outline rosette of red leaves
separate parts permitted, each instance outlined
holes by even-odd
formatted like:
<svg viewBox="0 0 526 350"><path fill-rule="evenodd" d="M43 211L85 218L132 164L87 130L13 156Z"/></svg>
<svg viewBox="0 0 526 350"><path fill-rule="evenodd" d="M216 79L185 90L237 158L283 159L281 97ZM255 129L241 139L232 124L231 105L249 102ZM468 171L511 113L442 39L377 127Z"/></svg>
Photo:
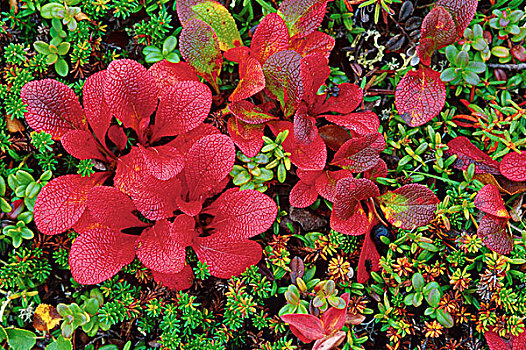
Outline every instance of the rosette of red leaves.
<svg viewBox="0 0 526 350"><path fill-rule="evenodd" d="M431 57L436 50L454 43L459 39L475 15L478 0L438 0L432 10L427 14L422 23L420 44L417 48L417 52L421 65L417 70L408 72L398 84L395 94L395 103L399 113L409 126L416 127L424 124L439 114L445 104L446 92L445 85L440 78L440 74L429 67L431 63Z"/></svg>
<svg viewBox="0 0 526 350"><path fill-rule="evenodd" d="M485 332L485 338L489 348L489 350L526 350L526 332L523 332L516 336L512 335L510 337L508 340L501 338L494 330L490 330Z"/></svg>
<svg viewBox="0 0 526 350"><path fill-rule="evenodd" d="M313 350L320 349L332 349L339 345L345 338L345 332L340 331L345 324L347 312L347 306L349 302L349 293L345 293L340 296L345 302L345 307L339 309L332 307L322 314L321 318L308 314L290 314L282 315L281 319L289 324L292 333L298 337L302 342L307 343L315 342L312 348Z"/></svg>

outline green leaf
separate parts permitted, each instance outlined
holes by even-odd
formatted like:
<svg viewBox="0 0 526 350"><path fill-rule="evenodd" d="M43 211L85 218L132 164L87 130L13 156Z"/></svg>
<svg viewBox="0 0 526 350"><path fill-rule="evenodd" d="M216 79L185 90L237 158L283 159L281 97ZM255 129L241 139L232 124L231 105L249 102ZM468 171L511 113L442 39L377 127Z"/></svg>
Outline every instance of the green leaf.
<svg viewBox="0 0 526 350"><path fill-rule="evenodd" d="M67 54L70 48L70 43L68 42L63 42L58 45L57 50L58 55L63 55Z"/></svg>
<svg viewBox="0 0 526 350"><path fill-rule="evenodd" d="M49 65L51 65L57 62L58 59L58 55L54 54L49 54L46 58L46 63Z"/></svg>
<svg viewBox="0 0 526 350"><path fill-rule="evenodd" d="M57 11L61 9L64 9L64 6L58 3L50 3L41 7L41 13L42 17L49 19L50 19L55 16Z"/></svg>
<svg viewBox="0 0 526 350"><path fill-rule="evenodd" d="M36 51L42 54L46 55L50 54L49 46L50 45L42 41L37 41L33 43L33 47L34 47Z"/></svg>
<svg viewBox="0 0 526 350"><path fill-rule="evenodd" d="M162 52L163 56L166 56L174 50L177 44L177 40L175 37L171 36L169 36L165 41L163 45L163 49Z"/></svg>
<svg viewBox="0 0 526 350"><path fill-rule="evenodd" d="M456 69L456 68L451 67L446 69L441 73L440 77L443 82L450 82L457 78Z"/></svg>
<svg viewBox="0 0 526 350"><path fill-rule="evenodd" d="M31 350L35 346L36 342L36 337L35 333L27 330L14 328L9 328L5 329L7 334L8 338L8 343L11 350Z"/></svg>
<svg viewBox="0 0 526 350"><path fill-rule="evenodd" d="M172 52L165 56L165 58L166 60L172 63L176 63L180 62L180 57L176 52Z"/></svg>
<svg viewBox="0 0 526 350"><path fill-rule="evenodd" d="M453 318L450 314L439 309L440 310L437 310L436 314L438 322L444 326L444 327L449 328L453 327L454 323L454 319Z"/></svg>
<svg viewBox="0 0 526 350"><path fill-rule="evenodd" d="M66 61L62 58L58 58L55 64L55 70L57 73L58 74L63 77L67 76L69 72L69 67Z"/></svg>
<svg viewBox="0 0 526 350"><path fill-rule="evenodd" d="M153 63L161 61L164 57L160 51L158 52L152 52L146 55L145 57L145 61L150 64Z"/></svg>
<svg viewBox="0 0 526 350"><path fill-rule="evenodd" d="M414 273L412 277L412 282L413 288L417 291L421 291L423 290L425 281L421 273Z"/></svg>
<svg viewBox="0 0 526 350"><path fill-rule="evenodd" d="M509 56L510 53L508 48L501 46L494 46L496 47L492 47L491 52L494 56L501 58L505 58Z"/></svg>
<svg viewBox="0 0 526 350"><path fill-rule="evenodd" d="M61 334L61 336L57 337L56 341L50 344L46 347L46 350L72 350L72 344L70 339L68 339L64 338Z"/></svg>
<svg viewBox="0 0 526 350"><path fill-rule="evenodd" d="M481 73L485 72L487 68L485 63L483 62L471 61L466 69L472 72L480 74Z"/></svg>
<svg viewBox="0 0 526 350"><path fill-rule="evenodd" d="M456 58L459 52L457 48L453 45L449 45L451 46L446 47L445 54L446 52L446 57L450 63L454 64L456 60Z"/></svg>
<svg viewBox="0 0 526 350"><path fill-rule="evenodd" d="M468 65L469 61L469 54L465 51L460 51L457 55L455 61L456 66L461 67L459 68L464 68Z"/></svg>
<svg viewBox="0 0 526 350"><path fill-rule="evenodd" d="M428 301L429 305L436 308L437 307L438 307L440 300L440 291L437 289L432 289L426 296L426 300Z"/></svg>
<svg viewBox="0 0 526 350"><path fill-rule="evenodd" d="M471 85L477 85L480 81L480 79L477 74L467 70L464 70L462 73L463 78L465 82Z"/></svg>

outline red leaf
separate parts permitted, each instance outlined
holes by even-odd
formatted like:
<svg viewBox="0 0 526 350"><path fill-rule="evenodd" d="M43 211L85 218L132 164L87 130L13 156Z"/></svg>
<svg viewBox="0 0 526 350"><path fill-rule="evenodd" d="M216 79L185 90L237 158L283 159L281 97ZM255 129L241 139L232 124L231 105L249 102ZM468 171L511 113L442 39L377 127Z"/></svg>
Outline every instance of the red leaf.
<svg viewBox="0 0 526 350"><path fill-rule="evenodd" d="M55 140L59 140L67 131L79 129L82 130L87 130L87 124L84 112L74 92L64 84L52 79L44 79L46 80L33 81L29 82L22 87L21 92L21 99L27 106L27 111L25 114L25 118L30 127L38 131L44 131L52 135Z"/></svg>
<svg viewBox="0 0 526 350"><path fill-rule="evenodd" d="M172 141L166 144L175 148L185 156L196 141L206 136L216 134L220 134L220 132L217 128L210 124L206 124L202 123L196 128L184 134L178 136Z"/></svg>
<svg viewBox="0 0 526 350"><path fill-rule="evenodd" d="M88 77L83 87L83 100L86 116L93 132L101 144L105 145L105 137L111 122L112 114L105 100L104 95L105 86L107 74L107 70L103 70L92 75L93 76Z"/></svg>
<svg viewBox="0 0 526 350"><path fill-rule="evenodd" d="M187 187L188 185L188 197L189 201L204 201L204 195L226 177L232 169L235 161L235 147L233 142L227 135L211 135L200 139L193 145L186 156L186 165L184 171Z"/></svg>
<svg viewBox="0 0 526 350"><path fill-rule="evenodd" d="M357 271L357 279L358 283L365 283L369 279L371 271L379 271L380 267L379 263L380 257L375 244L371 237L370 229L372 226L371 222L369 228L365 234L364 243L360 255Z"/></svg>
<svg viewBox="0 0 526 350"><path fill-rule="evenodd" d="M516 349L510 347L496 332L489 330L491 331L486 331L484 335L487 343L489 347L489 350L514 350Z"/></svg>
<svg viewBox="0 0 526 350"><path fill-rule="evenodd" d="M315 184L308 184L300 179L294 186L290 192L289 197L289 201L291 206L299 208L305 208L313 204L316 200L318 196L318 193L314 185Z"/></svg>
<svg viewBox="0 0 526 350"><path fill-rule="evenodd" d="M246 123L251 124L262 124L268 121L277 119L279 118L271 114L265 112L259 107L248 101L239 101L228 104L229 111L240 120Z"/></svg>
<svg viewBox="0 0 526 350"><path fill-rule="evenodd" d="M301 341L305 343L309 343L315 340L323 338L325 335L323 324L320 319L312 315L306 314L288 314L280 316L283 321L289 324L291 330Z"/></svg>
<svg viewBox="0 0 526 350"><path fill-rule="evenodd" d="M329 57L331 52L334 47L335 43L335 39L331 36L322 32L315 31L306 36L300 35L294 36L291 40L290 44L289 49L293 50L297 52L303 57L305 57L310 54L317 53L322 54L327 60Z"/></svg>
<svg viewBox="0 0 526 350"><path fill-rule="evenodd" d="M316 120L312 117L307 114L307 110L306 106L302 104L296 111L293 124L295 141L299 144L304 145L308 145L312 143L318 135L318 130L316 126Z"/></svg>
<svg viewBox="0 0 526 350"><path fill-rule="evenodd" d="M229 101L233 101L236 102L241 100L246 99L259 92L265 88L265 76L264 76L261 64L256 60L250 57L249 57L240 68L240 73L241 79L238 84L236 88L229 97Z"/></svg>
<svg viewBox="0 0 526 350"><path fill-rule="evenodd" d="M195 71L188 63L184 62L173 63L163 60L156 63L148 69L148 72L155 81L158 87L159 97L172 86L174 86L178 83L185 81L194 81L198 83L199 79Z"/></svg>
<svg viewBox="0 0 526 350"><path fill-rule="evenodd" d="M329 149L336 151L347 141L351 138L351 137L348 131L342 127L337 125L333 125L329 124L324 126L320 128L318 132L321 137Z"/></svg>
<svg viewBox="0 0 526 350"><path fill-rule="evenodd" d="M467 137L459 136L447 143L449 149L445 152L449 156L454 154L457 155L457 159L453 164L454 167L461 170L466 170L470 164L475 164L475 174L488 173L496 175L500 175L499 167L499 163L491 158L491 157L473 145Z"/></svg>
<svg viewBox="0 0 526 350"><path fill-rule="evenodd" d="M355 137L345 142L342 146L336 153L331 164L347 169L354 173L362 172L370 169L378 163L379 159L379 153L382 152L385 147L385 142L383 137L379 132L361 137Z"/></svg>
<svg viewBox="0 0 526 350"><path fill-rule="evenodd" d="M220 235L214 234L208 237L198 237L192 247L195 251L200 261L208 264L210 274L219 278L230 278L238 275L245 271L250 266L258 263L262 255L262 250L259 244L253 241L245 240L236 241L226 238L221 238Z"/></svg>
<svg viewBox="0 0 526 350"><path fill-rule="evenodd" d="M435 7L441 6L448 10L452 16L455 21L456 25L456 31L459 38L463 35L464 31L468 26L471 21L474 17L477 9L478 1L476 0L439 0L435 3Z"/></svg>
<svg viewBox="0 0 526 350"><path fill-rule="evenodd" d="M337 182L336 195L330 221L331 228L341 233L351 235L359 235L367 233L370 225L369 221L360 203L361 200L365 200L369 198L379 196L379 191L377 186L371 181L367 179L355 179L351 177L341 179Z"/></svg>
<svg viewBox="0 0 526 350"><path fill-rule="evenodd" d="M302 59L303 64L301 66L301 76L303 83L304 90L303 99L309 107L309 113L312 115L318 115L319 108L324 102L326 95L317 95L319 89L329 77L330 73L330 67L329 69L327 58L319 53L313 53L308 55Z"/></svg>
<svg viewBox="0 0 526 350"><path fill-rule="evenodd" d="M523 332L518 335L519 336L512 336L513 342L512 340L513 347L512 345L512 350L526 350L526 333L524 330Z"/></svg>
<svg viewBox="0 0 526 350"><path fill-rule="evenodd" d="M107 161L106 157L101 151L102 147L93 136L90 131L80 130L71 130L64 134L61 139L61 142L64 148L69 154L78 159L96 159L104 161Z"/></svg>
<svg viewBox="0 0 526 350"><path fill-rule="evenodd" d="M456 26L451 15L444 7L436 6L427 14L422 23L421 38L431 40L431 45L424 45L424 50L421 45L418 52L423 64L430 66L430 59L435 50L436 50L454 43L457 39Z"/></svg>
<svg viewBox="0 0 526 350"><path fill-rule="evenodd" d="M520 182L526 181L526 152L523 152L520 154L514 152L506 154L500 163L500 171L504 176L510 180Z"/></svg>
<svg viewBox="0 0 526 350"><path fill-rule="evenodd" d="M497 217L509 219L510 217L506 209L498 188L495 185L489 184L483 187L477 194L474 200L475 207L480 210L486 213Z"/></svg>
<svg viewBox="0 0 526 350"><path fill-rule="evenodd" d="M184 81L176 83L165 90L161 97L158 109L156 115L151 138L151 143L159 140L165 136L173 136L187 132L195 128L203 122L209 114L212 103L212 94L208 86L199 82L191 81Z"/></svg>
<svg viewBox="0 0 526 350"><path fill-rule="evenodd" d="M386 177L388 173L388 171L387 164L381 158L376 165L372 168L364 172L364 177L369 179L373 181L375 181L377 177Z"/></svg>
<svg viewBox="0 0 526 350"><path fill-rule="evenodd" d="M258 26L254 34L251 44L251 55L263 65L267 59L274 54L280 51L287 50L289 46L289 35L287 27L283 19L275 13L272 13L265 16Z"/></svg>
<svg viewBox="0 0 526 350"><path fill-rule="evenodd" d="M216 207L217 213L209 226L215 230L214 236L221 238L235 240L235 241L249 238L264 232L270 228L276 217L277 213L277 207L274 201L266 195L255 190L234 191L224 192L215 202L212 206Z"/></svg>
<svg viewBox="0 0 526 350"><path fill-rule="evenodd" d="M294 138L293 124L289 122L280 121L278 122L268 123L275 136L280 132L287 129L289 130L289 135L282 144L285 151L291 153L290 158L292 163L302 170L323 170L326 164L327 154L326 146L319 135L314 138L313 142L307 145L297 143Z"/></svg>
<svg viewBox="0 0 526 350"><path fill-rule="evenodd" d="M239 46L241 47L235 47L228 50L223 53L224 58L228 60L233 62L242 64L249 56L250 54L250 50L248 47L244 46Z"/></svg>
<svg viewBox="0 0 526 350"><path fill-rule="evenodd" d="M195 230L195 222L193 218L185 215L178 215L172 224L166 220L157 221L154 226L144 231L138 239L137 258L147 267L157 272L168 274L178 273L185 267L185 248L192 237L196 235Z"/></svg>
<svg viewBox="0 0 526 350"><path fill-rule="evenodd" d="M418 184L407 184L393 191L388 191L377 198L387 220L396 227L410 230L427 224L435 218L435 213L437 206L440 201L433 192L425 186Z"/></svg>
<svg viewBox="0 0 526 350"><path fill-rule="evenodd" d="M284 0L281 4L278 10L278 14L285 20L291 37L297 34L305 36L318 29L323 19L326 10L327 0Z"/></svg>
<svg viewBox="0 0 526 350"><path fill-rule="evenodd" d="M167 145L145 148L140 145L138 147L140 153L143 157L145 165L146 171L155 178L161 180L168 180L173 178L183 170L184 164L184 156L180 154L176 148Z"/></svg>
<svg viewBox="0 0 526 350"><path fill-rule="evenodd" d="M333 333L342 329L345 324L347 311L347 308L349 301L350 296L349 293L345 293L340 296L345 302L345 307L341 309L338 309L334 307L329 308L321 317L321 320L323 324L325 334L329 335Z"/></svg>
<svg viewBox="0 0 526 350"><path fill-rule="evenodd" d="M345 83L338 85L339 91L337 96L330 96L321 107L317 114L320 114L329 112L333 112L342 114L346 114L350 113L358 107L362 103L363 99L363 90L355 84Z"/></svg>
<svg viewBox="0 0 526 350"><path fill-rule="evenodd" d="M513 237L508 233L507 229L508 219L494 216L490 214L485 214L479 222L479 226L476 234L483 240L484 245L490 249L500 254L505 255L511 253L514 245Z"/></svg>
<svg viewBox="0 0 526 350"><path fill-rule="evenodd" d="M83 284L94 284L102 282L110 278L116 274L126 265L132 262L135 256L135 248L136 236L132 236L126 235L108 228L98 228L86 231L73 242L70 253L69 260L72 275L76 282Z"/></svg>
<svg viewBox="0 0 526 350"><path fill-rule="evenodd" d="M176 201L180 194L180 183L178 179L174 178L164 181L158 179L150 175L148 167L138 147L133 147L131 152L127 155L119 159L114 180L114 186L118 189L131 197L138 210L147 218L151 220L158 220L173 216L173 211L179 208Z"/></svg>
<svg viewBox="0 0 526 350"><path fill-rule="evenodd" d="M180 36L180 51L185 60L196 69L199 75L209 82L217 93L219 92L218 79L221 69L223 61L218 39L213 29L206 23L198 19L191 19L184 27Z"/></svg>
<svg viewBox="0 0 526 350"><path fill-rule="evenodd" d="M266 78L266 86L272 94L274 94L280 102L281 108L286 117L291 116L303 97L304 89L302 78L302 65L303 67L302 57L294 51L289 50L285 50L276 53L269 57L263 66L263 71Z"/></svg>
<svg viewBox="0 0 526 350"><path fill-rule="evenodd" d="M262 136L263 137L264 124L256 125L248 124L234 117L228 119L227 126L228 132L234 142L247 157L253 157L257 155L263 144Z"/></svg>
<svg viewBox="0 0 526 350"><path fill-rule="evenodd" d="M112 187L104 186L97 186L90 190L87 197L87 206L89 214L99 223L119 231L126 228L133 227L143 227L148 224L141 222L135 214L137 210L131 199L127 195Z"/></svg>
<svg viewBox="0 0 526 350"><path fill-rule="evenodd" d="M143 133L150 121L150 117L157 107L157 101L158 89L156 83L143 66L135 61L127 59L122 59L111 62L107 69L105 89L105 99L113 114L127 127L134 129L141 140Z"/></svg>
<svg viewBox="0 0 526 350"><path fill-rule="evenodd" d="M422 125L429 121L438 115L442 109L445 103L446 91L445 86L440 77L440 73L426 67L421 67L416 71L409 71L399 83L396 89L395 96L395 101L396 107L399 113L409 126L414 127Z"/></svg>
<svg viewBox="0 0 526 350"><path fill-rule="evenodd" d="M366 111L362 112L351 113L346 115L324 115L326 120L335 124L346 128L352 131L358 135L365 135L374 133L378 132L380 124L378 116L374 113L370 111Z"/></svg>
<svg viewBox="0 0 526 350"><path fill-rule="evenodd" d="M332 202L334 202L336 198L337 190L337 183L340 179L348 177L352 177L352 173L347 170L340 170L336 171L325 171L316 178L315 185L318 193L324 198Z"/></svg>
<svg viewBox="0 0 526 350"><path fill-rule="evenodd" d="M433 38L424 38L422 39L421 39L419 44L416 49L418 58L420 59L421 64L425 65L426 66L430 66L431 64L431 58L435 51L437 46ZM456 32L455 35L456 37Z"/></svg>
<svg viewBox="0 0 526 350"><path fill-rule="evenodd" d="M115 125L111 125L108 131L108 138L114 143L117 148L117 149L121 151L125 149L128 140L126 135L123 129L119 126Z"/></svg>
<svg viewBox="0 0 526 350"><path fill-rule="evenodd" d="M89 177L83 177L80 175L64 175L50 181L47 185L43 187L38 196L34 208L34 216L35 222L40 232L49 235L53 235L61 233L71 228L77 222L84 212L86 208L86 202L88 194L91 188L102 184L109 174L107 173L96 173Z"/></svg>
<svg viewBox="0 0 526 350"><path fill-rule="evenodd" d="M159 283L168 288L176 290L176 291L188 289L192 286L194 277L192 269L189 265L185 265L183 269L179 273L171 274L165 274L152 270L152 274L156 282Z"/></svg>

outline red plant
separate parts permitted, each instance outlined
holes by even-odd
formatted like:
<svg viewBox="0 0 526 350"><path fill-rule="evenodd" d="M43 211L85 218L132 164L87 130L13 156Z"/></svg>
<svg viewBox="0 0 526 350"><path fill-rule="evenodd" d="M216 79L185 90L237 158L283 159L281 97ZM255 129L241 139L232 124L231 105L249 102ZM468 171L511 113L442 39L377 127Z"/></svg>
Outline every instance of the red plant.
<svg viewBox="0 0 526 350"><path fill-rule="evenodd" d="M421 65L417 70L408 72L398 84L395 94L395 103L398 111L404 120L412 127L424 124L439 114L445 104L446 92L445 86L440 78L440 74L429 67L431 63L431 57L436 50L454 43L459 39L475 15L478 0L438 0L433 8L424 19L422 23L420 44L417 48L417 52Z"/></svg>
<svg viewBox="0 0 526 350"><path fill-rule="evenodd" d="M500 170L501 174L510 180L520 182L526 181L526 152L518 153L513 152L507 154L500 163Z"/></svg>
<svg viewBox="0 0 526 350"><path fill-rule="evenodd" d="M517 336L510 336L510 339L507 341L503 339L495 332L493 330L485 331L485 338L490 350L526 350L526 332L522 332Z"/></svg>
<svg viewBox="0 0 526 350"><path fill-rule="evenodd" d="M448 142L448 149L445 153L449 156L457 154L457 158L453 164L455 168L465 171L471 163L475 165L475 173L479 174L482 173L488 173L496 175L500 175L499 162L495 161L488 155L479 149L474 145L471 142L467 137L459 136Z"/></svg>
<svg viewBox="0 0 526 350"><path fill-rule="evenodd" d="M302 342L307 343L315 342L312 348L313 350L320 349L332 349L341 343L345 337L345 332L340 331L345 324L347 311L347 306L349 302L349 292L341 295L346 303L344 308L340 309L333 307L330 308L319 318L309 314L290 314L282 315L281 319L285 322L289 323L289 326L293 334L297 336Z"/></svg>

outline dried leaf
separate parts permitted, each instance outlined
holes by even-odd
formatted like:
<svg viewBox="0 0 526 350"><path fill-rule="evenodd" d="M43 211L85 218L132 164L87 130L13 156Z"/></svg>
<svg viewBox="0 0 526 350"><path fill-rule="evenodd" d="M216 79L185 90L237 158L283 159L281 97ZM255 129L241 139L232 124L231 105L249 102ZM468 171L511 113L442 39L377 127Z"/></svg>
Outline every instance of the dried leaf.
<svg viewBox="0 0 526 350"><path fill-rule="evenodd" d="M47 332L52 329L59 325L62 318L58 313L55 307L51 305L45 304L39 304L34 313L33 320L33 325L36 330L44 332Z"/></svg>

